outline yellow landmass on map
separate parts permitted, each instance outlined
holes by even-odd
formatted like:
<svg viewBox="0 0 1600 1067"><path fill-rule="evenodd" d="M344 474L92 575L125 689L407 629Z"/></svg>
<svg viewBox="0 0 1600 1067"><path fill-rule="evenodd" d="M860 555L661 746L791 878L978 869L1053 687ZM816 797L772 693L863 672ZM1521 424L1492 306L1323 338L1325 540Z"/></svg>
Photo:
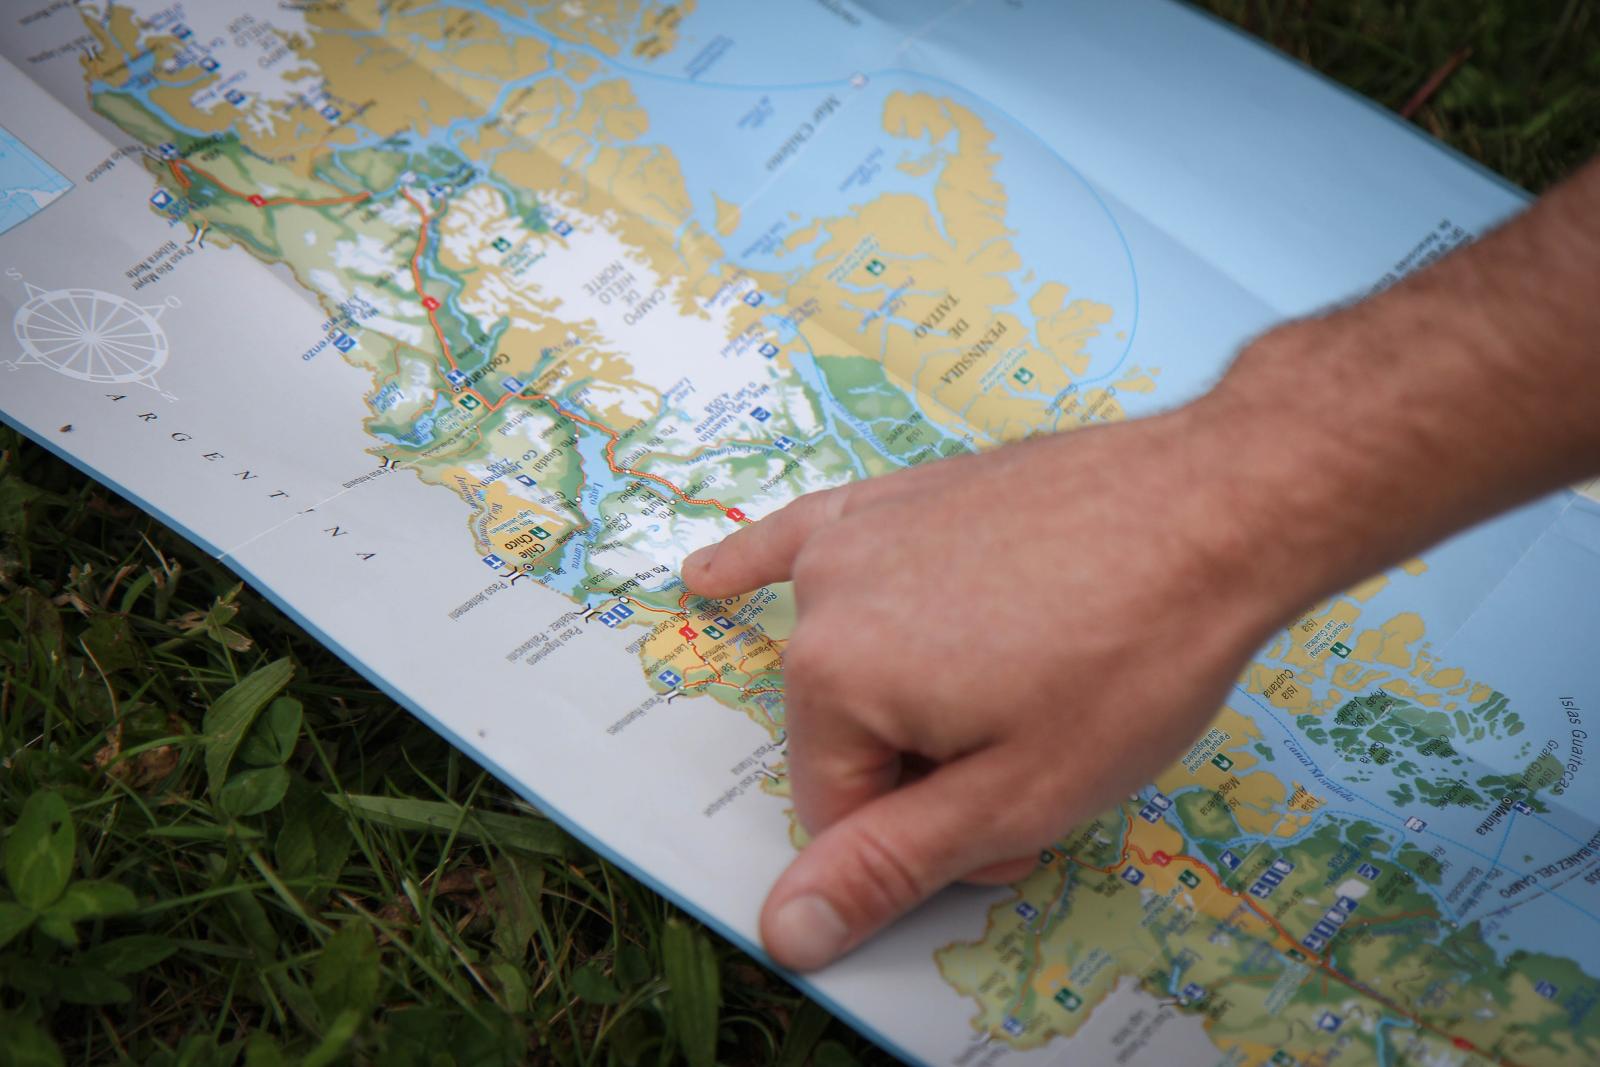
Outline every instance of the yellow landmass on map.
<svg viewBox="0 0 1600 1067"><path fill-rule="evenodd" d="M926 167L939 170L932 201L910 194L883 194L860 206L856 212L805 226L787 238L787 249L805 248L813 267L788 286L788 301L817 307L805 329L821 335L813 347L879 359L890 379L932 401L926 413L957 433L975 433L980 444L1014 440L1040 431L1123 417L1114 386L1074 392L1074 381L1088 366L1086 346L1112 318L1111 307L1074 296L1059 282L1047 281L1026 297L1036 323L1031 329L1009 310L1020 298L1009 276L1021 268L1006 222L1007 194L995 175L994 135L974 113L950 101L927 94L896 92L887 100L882 123L890 136L930 147ZM1150 388L1148 374L1129 374L1124 382L1133 391Z"/></svg>
<svg viewBox="0 0 1600 1067"><path fill-rule="evenodd" d="M741 212L738 204L725 200L714 194L712 198L716 215L716 229L719 235L727 236L733 233L740 224Z"/></svg>

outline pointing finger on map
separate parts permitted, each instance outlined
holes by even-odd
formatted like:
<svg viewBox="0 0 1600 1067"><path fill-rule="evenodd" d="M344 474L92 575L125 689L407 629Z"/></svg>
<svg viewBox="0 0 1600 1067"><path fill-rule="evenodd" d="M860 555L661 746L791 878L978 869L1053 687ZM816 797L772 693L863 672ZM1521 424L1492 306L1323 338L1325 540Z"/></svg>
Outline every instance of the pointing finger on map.
<svg viewBox="0 0 1600 1067"><path fill-rule="evenodd" d="M791 783L798 816L816 836L778 879L762 912L761 935L776 961L799 970L821 967L955 880L999 873L1021 853L1087 866L1130 893L1176 855L1133 838L1125 810L1094 816L1149 785L1227 700L1253 653L1310 605L1400 562L1467 524L1600 470L1600 427L1591 416L1600 376L1587 338L1600 323L1585 294L1600 256L1600 168L1592 168L1514 225L1360 305L1276 329L1247 348L1217 387L1189 405L1145 419L1085 429L800 499L685 561L685 584L699 594L728 597L780 579L795 582L796 617L784 658ZM1188 870L1184 886L1243 900L1219 873ZM1164 826L1170 798L1157 790L1144 822ZM1520 264L1551 264L1560 284L1534 283ZM1086 837L1058 848L1062 834L1087 823ZM1353 418L1364 428L1360 449L1348 443ZM1308 366L1317 369L1319 390L1303 388ZM1321 399L1334 393L1349 399L1332 412ZM907 766L932 768L908 780Z"/></svg>
<svg viewBox="0 0 1600 1067"><path fill-rule="evenodd" d="M980 456L962 456L900 471L889 475L801 496L767 517L739 529L720 542L699 549L684 558L681 571L687 588L702 596L715 597L737 595L771 583L789 580L796 556L812 533L846 514L897 495L919 490L975 469L969 465Z"/></svg>

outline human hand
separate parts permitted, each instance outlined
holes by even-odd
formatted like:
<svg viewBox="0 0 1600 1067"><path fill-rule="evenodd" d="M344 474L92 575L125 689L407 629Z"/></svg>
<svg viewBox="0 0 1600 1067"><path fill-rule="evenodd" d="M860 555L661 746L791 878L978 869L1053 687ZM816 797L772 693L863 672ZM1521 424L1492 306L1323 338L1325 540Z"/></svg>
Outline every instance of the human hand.
<svg viewBox="0 0 1600 1067"><path fill-rule="evenodd" d="M798 618L784 655L789 770L798 817L813 839L775 884L762 911L762 939L777 962L802 971L821 967L954 880L1011 881L1028 873L1040 848L1149 780L1204 728L1249 656L1307 592L1286 580L1292 560L1272 561L1260 547L1274 521L1268 487L1230 482L1233 417L1198 404L1158 417L1051 437L809 495L685 560L683 578L694 593L721 598L792 579Z"/></svg>

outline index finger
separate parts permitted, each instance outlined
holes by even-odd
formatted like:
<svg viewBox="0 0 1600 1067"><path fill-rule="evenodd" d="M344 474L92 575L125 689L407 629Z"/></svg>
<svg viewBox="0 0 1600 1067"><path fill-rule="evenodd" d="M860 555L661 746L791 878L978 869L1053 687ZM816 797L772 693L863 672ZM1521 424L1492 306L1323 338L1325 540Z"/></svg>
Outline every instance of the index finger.
<svg viewBox="0 0 1600 1067"><path fill-rule="evenodd" d="M803 495L764 519L740 528L719 543L703 547L686 557L681 568L684 584L695 594L715 598L739 595L769 583L789 580L799 551L816 531L861 506L919 489L936 479L945 482L968 471L976 454L941 459L881 476Z"/></svg>
<svg viewBox="0 0 1600 1067"><path fill-rule="evenodd" d="M683 581L691 592L708 597L728 597L748 592L763 585L789 579L796 555L815 531L841 515L849 485L800 496L770 516L740 528L719 543L703 547L686 557L682 566Z"/></svg>

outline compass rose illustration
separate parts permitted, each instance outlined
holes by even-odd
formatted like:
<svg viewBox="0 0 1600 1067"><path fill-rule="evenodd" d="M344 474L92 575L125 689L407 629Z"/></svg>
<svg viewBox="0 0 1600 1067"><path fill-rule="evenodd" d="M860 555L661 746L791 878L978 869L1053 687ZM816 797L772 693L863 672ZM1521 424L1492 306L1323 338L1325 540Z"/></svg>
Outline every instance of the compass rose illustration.
<svg viewBox="0 0 1600 1067"><path fill-rule="evenodd" d="M70 378L100 384L140 384L160 391L154 377L167 361L169 350L166 334L157 320L166 309L163 305L143 306L117 295L98 290L83 288L46 290L27 283L28 299L13 316L13 332L23 354L11 364L12 369L37 363Z"/></svg>

